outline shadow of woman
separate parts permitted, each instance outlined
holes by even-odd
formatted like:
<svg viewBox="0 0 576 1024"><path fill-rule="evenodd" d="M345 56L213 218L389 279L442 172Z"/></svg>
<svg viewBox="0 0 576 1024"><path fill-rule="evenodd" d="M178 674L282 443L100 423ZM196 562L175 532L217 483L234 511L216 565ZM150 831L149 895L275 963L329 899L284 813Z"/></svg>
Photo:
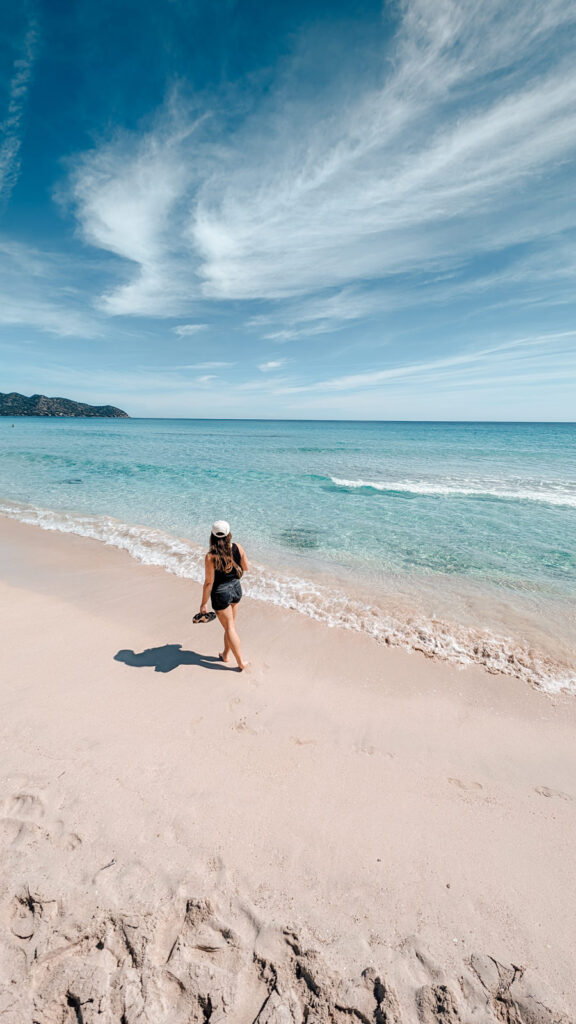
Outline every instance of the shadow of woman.
<svg viewBox="0 0 576 1024"><path fill-rule="evenodd" d="M214 670L229 670L230 666L223 663L218 657L199 654L193 651L182 650L182 644L167 644L161 647L151 648L139 653L129 650L119 650L113 659L133 667L153 667L156 672L167 673L182 665L191 665Z"/></svg>

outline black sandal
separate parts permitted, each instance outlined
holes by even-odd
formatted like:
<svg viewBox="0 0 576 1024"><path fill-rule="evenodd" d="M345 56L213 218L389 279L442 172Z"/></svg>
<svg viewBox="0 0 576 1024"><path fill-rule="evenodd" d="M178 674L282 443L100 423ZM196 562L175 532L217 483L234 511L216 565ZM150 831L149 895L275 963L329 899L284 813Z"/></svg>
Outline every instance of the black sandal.
<svg viewBox="0 0 576 1024"><path fill-rule="evenodd" d="M215 612L211 612L201 613L202 612L196 614L193 618L193 623L205 623L213 621L216 617Z"/></svg>

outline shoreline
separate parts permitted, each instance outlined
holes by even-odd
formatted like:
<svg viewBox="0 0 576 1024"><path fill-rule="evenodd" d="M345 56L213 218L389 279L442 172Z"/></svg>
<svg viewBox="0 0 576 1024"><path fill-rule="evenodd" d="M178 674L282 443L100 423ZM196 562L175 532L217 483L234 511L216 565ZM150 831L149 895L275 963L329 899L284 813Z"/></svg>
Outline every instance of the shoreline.
<svg viewBox="0 0 576 1024"><path fill-rule="evenodd" d="M525 633L534 629L534 623L524 622L524 636L506 635L495 630L431 615L418 608L412 596L381 593L379 604L368 605L342 581L332 584L328 578L317 579L301 577L286 569L273 573L262 565L254 565L247 587L248 595L265 603L293 610L327 625L371 636L384 646L421 653L432 659L460 666L475 664L494 674L515 677L548 693L568 692L576 695L576 668L570 643L557 635L537 638ZM109 515L76 513L40 508L4 499L0 501L0 518L35 526L47 531L81 536L127 552L137 562L160 567L166 571L189 580L198 581L203 577L203 548L189 539L174 536L159 528L125 523ZM490 596L483 594L475 616L490 604L503 608L502 595L495 592ZM521 630L522 615L510 609L507 619ZM468 593L461 581L464 604L470 604L474 592L468 580Z"/></svg>
<svg viewBox="0 0 576 1024"><path fill-rule="evenodd" d="M573 837L576 808L576 771L573 746L576 706L567 696L549 698L516 679L453 666L382 646L363 634L334 630L294 612L244 599L238 624L251 669L243 675L216 664L220 628L190 625L201 587L94 541L0 519L0 596L8 641L2 677L2 936L2 1000L18 986L20 1001L5 1020L48 1019L71 993L81 1002L98 996L111 1022L122 1019L106 1000L141 1002L152 1021L186 1022L206 998L231 1020L301 1020L306 1006L322 1021L375 1012L375 978L382 978L391 1022L497 1020L497 985L526 1023L571 1020L575 1011ZM96 1003L82 1007L85 1022L96 1019ZM441 997L454 1013L439 1013Z"/></svg>

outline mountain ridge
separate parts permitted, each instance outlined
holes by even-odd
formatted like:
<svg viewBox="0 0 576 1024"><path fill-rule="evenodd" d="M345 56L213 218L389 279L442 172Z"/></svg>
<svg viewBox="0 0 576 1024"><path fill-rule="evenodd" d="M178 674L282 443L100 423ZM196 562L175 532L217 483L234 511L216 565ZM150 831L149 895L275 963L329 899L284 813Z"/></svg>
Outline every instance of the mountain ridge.
<svg viewBox="0 0 576 1024"><path fill-rule="evenodd" d="M48 397L44 395L36 394L29 397L18 393L0 393L0 416L40 416L122 418L130 418L125 411L111 405L95 406L60 397Z"/></svg>

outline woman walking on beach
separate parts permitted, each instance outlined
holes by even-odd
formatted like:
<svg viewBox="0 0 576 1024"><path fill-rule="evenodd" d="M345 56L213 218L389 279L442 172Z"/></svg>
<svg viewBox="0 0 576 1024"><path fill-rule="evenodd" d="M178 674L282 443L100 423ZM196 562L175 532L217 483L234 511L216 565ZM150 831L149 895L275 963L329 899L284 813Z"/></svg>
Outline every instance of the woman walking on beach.
<svg viewBox="0 0 576 1024"><path fill-rule="evenodd" d="M219 656L224 663L228 662L230 653L235 657L239 671L244 670L247 666L242 657L240 642L235 625L238 605L242 597L240 578L249 567L244 550L240 545L232 542L230 527L226 521L217 521L212 525L209 550L205 558L205 574L200 615L204 616L208 614L207 602L210 596L213 609L224 629L224 649Z"/></svg>

